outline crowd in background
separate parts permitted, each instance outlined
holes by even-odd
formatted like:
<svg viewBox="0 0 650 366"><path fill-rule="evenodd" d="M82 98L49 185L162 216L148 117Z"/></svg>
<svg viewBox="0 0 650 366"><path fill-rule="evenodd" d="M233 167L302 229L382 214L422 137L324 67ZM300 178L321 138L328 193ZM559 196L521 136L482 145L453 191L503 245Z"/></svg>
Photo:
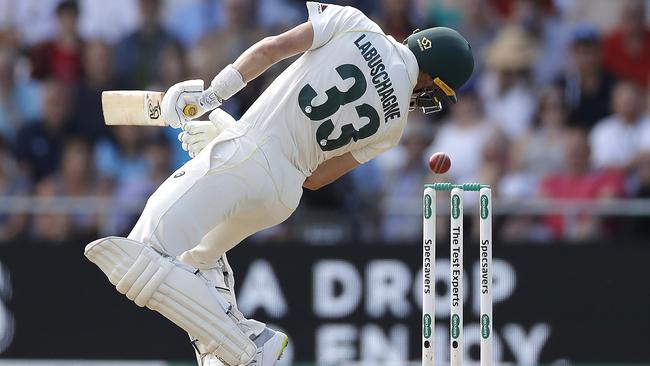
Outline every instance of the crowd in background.
<svg viewBox="0 0 650 366"><path fill-rule="evenodd" d="M399 147L362 166L335 183L315 192L306 191L298 214L284 224L256 236L259 242L294 239L325 243L348 237L363 242L418 242L421 232L420 199L423 183L433 181L491 183L495 197L506 199L558 198L596 200L631 197L650 198L650 118L646 106L650 74L650 9L644 0L345 0L332 2L360 8L398 41L405 38L416 28L447 25L460 31L470 41L476 57L476 70L469 84L459 92L459 103L445 106L445 112L430 117L412 112ZM260 38L283 31L308 18L303 0L20 0L0 0L0 196L32 195L38 197L108 197L124 201L143 201L169 174L188 159L171 128L105 127L100 100L101 91L115 89L165 90L174 83L191 78L209 79ZM649 234L649 222L609 219L583 212L568 219L560 215L510 215L496 220L499 239L547 242L562 238L578 240L630 233ZM104 234L127 233L138 215L118 212L109 215L0 213L0 242L23 237L57 243ZM224 104L224 109L238 118L274 78L293 60L279 63ZM432 177L427 166L428 156L437 150L449 153L453 167L446 176Z"/></svg>

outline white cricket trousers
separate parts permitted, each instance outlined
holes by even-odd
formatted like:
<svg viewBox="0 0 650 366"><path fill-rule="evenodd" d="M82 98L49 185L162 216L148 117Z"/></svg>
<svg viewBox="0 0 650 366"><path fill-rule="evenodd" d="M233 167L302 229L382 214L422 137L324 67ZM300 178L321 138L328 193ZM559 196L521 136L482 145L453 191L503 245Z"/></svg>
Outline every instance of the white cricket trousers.
<svg viewBox="0 0 650 366"><path fill-rule="evenodd" d="M280 141L268 139L262 142L248 134L239 135L226 131L205 147L201 153L170 176L150 197L142 214L128 237L152 246L160 251L180 259L196 268L205 269L214 267L221 256L247 237L261 230L280 223L287 219L298 205L305 177L281 152Z"/></svg>
<svg viewBox="0 0 650 366"><path fill-rule="evenodd" d="M225 253L247 237L261 230L280 223L288 218L298 205L305 176L291 164L281 150L281 141L270 139L262 140L251 136L257 131L248 134L235 128L226 130L202 150L200 154L171 175L150 197L141 216L128 238L147 244L200 270L211 280L217 290L232 306L229 312L239 320L238 325L247 336L259 335L266 325L253 319L246 319L238 309L234 287L234 276ZM206 355L200 344L194 342L194 337L189 335L196 350L199 365L222 365L213 355Z"/></svg>

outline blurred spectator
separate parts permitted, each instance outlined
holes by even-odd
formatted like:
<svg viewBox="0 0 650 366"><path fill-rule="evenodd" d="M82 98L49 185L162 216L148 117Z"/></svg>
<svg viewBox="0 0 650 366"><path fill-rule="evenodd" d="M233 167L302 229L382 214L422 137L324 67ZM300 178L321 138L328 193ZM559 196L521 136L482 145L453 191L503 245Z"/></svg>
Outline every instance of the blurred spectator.
<svg viewBox="0 0 650 366"><path fill-rule="evenodd" d="M92 165L92 156L89 145L82 139L73 137L66 140L64 144L61 161L61 167L58 174L48 179L54 183L57 189L62 195L73 196L87 196L95 195L97 186L95 176Z"/></svg>
<svg viewBox="0 0 650 366"><path fill-rule="evenodd" d="M590 163L590 152L587 134L581 130L576 129L567 134L565 152L565 166L563 171L549 174L542 181L540 189L540 195L545 198L562 199L577 199L596 200L624 196L624 177L620 171L614 170L594 170ZM580 212L574 215L568 214L564 216L556 215L549 215L545 218L545 222L553 238L558 239L562 238L574 240L592 239L607 232L607 226L600 222L597 216L591 215L587 212Z"/></svg>
<svg viewBox="0 0 650 366"><path fill-rule="evenodd" d="M32 45L43 41L50 38L55 29L55 23L52 16L56 7L61 0L0 0L0 31L5 30L12 33L11 37L16 39L20 43L26 45Z"/></svg>
<svg viewBox="0 0 650 366"><path fill-rule="evenodd" d="M401 157L398 164L384 174L384 217L381 227L383 240L389 243L416 240L421 234L421 218L417 216L405 215L404 212L419 212L420 200L422 193L422 186L426 181L429 174L425 152L431 141L431 128L424 118L418 115L410 115L399 145L394 153ZM413 202L415 207L404 207L403 202Z"/></svg>
<svg viewBox="0 0 650 366"><path fill-rule="evenodd" d="M68 87L56 81L50 81L45 86L43 97L41 101L43 113L42 119L25 125L18 131L15 148L17 159L35 182L58 169L61 154L64 135L70 123L70 100Z"/></svg>
<svg viewBox="0 0 650 366"><path fill-rule="evenodd" d="M415 15L424 14L428 17L423 20L427 23L420 28L432 26L445 26L455 29L467 39L475 56L475 66L473 75L467 85L472 85L477 77L483 72L484 64L484 59L483 55L499 29L499 20L489 2L484 0L460 0L456 1L440 0L420 1L414 0L411 4L415 7L410 10ZM421 19L410 17L416 21Z"/></svg>
<svg viewBox="0 0 650 366"><path fill-rule="evenodd" d="M611 95L615 82L615 78L603 68L602 62L599 33L592 25L582 24L574 30L571 48L572 68L567 69L557 82L564 90L564 96L570 112L570 122L579 127L589 130L601 119L610 114Z"/></svg>
<svg viewBox="0 0 650 366"><path fill-rule="evenodd" d="M449 154L453 167L448 173L450 181L457 182L476 182L483 149L493 130L493 125L484 117L480 101L474 92L466 92L459 95L458 103L451 106L451 114L449 120L443 124L437 133L433 142L427 152L427 157L436 152L440 151Z"/></svg>
<svg viewBox="0 0 650 366"><path fill-rule="evenodd" d="M209 83L219 71L232 62L249 47L263 38L265 33L255 24L250 21L255 15L256 8L252 0L224 0L226 15L224 27L205 35L191 52L189 59L192 77L202 79ZM264 82L264 76L250 82L248 86L227 101L226 106L237 115L241 115L254 101L263 89L261 86Z"/></svg>
<svg viewBox="0 0 650 366"><path fill-rule="evenodd" d="M17 54L13 49L0 45L0 136L10 142L14 142L16 132L25 120L35 119L40 115L41 109L39 103L35 102L41 98L41 88L37 83L18 77L15 71L18 60Z"/></svg>
<svg viewBox="0 0 650 366"><path fill-rule="evenodd" d="M29 191L30 185L28 181L18 168L17 163L11 151L5 142L0 138L0 196L11 196L26 195ZM0 213L0 241L6 241L14 239L24 233L27 220L26 215L22 214L8 214Z"/></svg>
<svg viewBox="0 0 650 366"><path fill-rule="evenodd" d="M56 8L57 31L54 39L34 46L30 53L30 58L33 70L33 77L39 80L54 78L67 83L75 83L81 78L82 70L81 54L83 47L83 43L78 33L77 23L79 15L79 9L76 1L72 0L63 0Z"/></svg>
<svg viewBox="0 0 650 366"><path fill-rule="evenodd" d="M255 18L250 17L250 23L255 22L256 26L259 26L271 32L275 32L285 30L306 20L307 14L307 10L305 5L305 1L287 0L265 0L263 1L255 0L256 11L254 12ZM373 8L376 8L375 0L363 0L373 2ZM349 2L349 0L344 0L343 2Z"/></svg>
<svg viewBox="0 0 650 366"><path fill-rule="evenodd" d="M365 242L375 242L381 238L381 233L375 229L381 224L382 209L381 200L377 198L382 196L383 181L384 177L378 165L376 160L373 159L357 167L349 173L353 186L355 197L352 203L357 203L355 209L358 214L357 219L360 223L358 236Z"/></svg>
<svg viewBox="0 0 650 366"><path fill-rule="evenodd" d="M147 167L147 181L149 186L148 190L145 194L145 198L152 193L161 184L167 179L172 172L171 159L171 151L169 142L160 134L157 134L144 142L143 154L145 158Z"/></svg>
<svg viewBox="0 0 650 366"><path fill-rule="evenodd" d="M650 146L647 150L643 151L639 158L638 171L638 186L634 193L633 197L641 199L650 199ZM646 238L650 237L650 217L646 216L644 217L635 218L630 220L631 224L630 230L633 235L638 235L639 237Z"/></svg>
<svg viewBox="0 0 650 366"><path fill-rule="evenodd" d="M555 171L559 171L563 166L565 154L564 150L565 146L564 138L567 133L567 113L563 103L562 92L557 88L549 87L542 93L532 129L516 142L511 151L510 158L511 168L520 171L524 171L532 177L537 178Z"/></svg>
<svg viewBox="0 0 650 366"><path fill-rule="evenodd" d="M510 143L506 135L500 129L493 129L489 134L480 153L481 159L476 177L476 181L486 184L491 185L495 194L499 194L500 190L499 185L500 178L505 174L507 167L508 154L510 147Z"/></svg>
<svg viewBox="0 0 650 366"><path fill-rule="evenodd" d="M516 9L517 4L517 0L484 0L489 3L492 8L495 9L498 15L505 19L511 18ZM550 11L553 6L553 0L538 0L538 2L544 11Z"/></svg>
<svg viewBox="0 0 650 366"><path fill-rule="evenodd" d="M263 38L265 34L253 20L257 10L252 0L224 0L224 7L225 17L223 27L212 31L203 36L192 53L192 57L190 60L193 73L209 82L221 69L231 63L249 47Z"/></svg>
<svg viewBox="0 0 650 366"><path fill-rule="evenodd" d="M161 55L159 77L159 85L155 85L154 88L164 90L166 90L174 84L185 79L187 75L183 49L177 43L167 43L161 51Z"/></svg>
<svg viewBox="0 0 650 366"><path fill-rule="evenodd" d="M569 23L573 23L586 22L594 24L599 30L608 31L614 28L620 20L618 16L624 1L600 0L571 0L569 1L555 1L556 6L562 7L565 13L565 17Z"/></svg>
<svg viewBox="0 0 650 366"><path fill-rule="evenodd" d="M460 1L436 0L422 1L412 0L412 4L411 13L417 16L424 15L424 19L423 20L427 27L432 26L443 26L456 29L464 16L465 9L463 7Z"/></svg>
<svg viewBox="0 0 650 366"><path fill-rule="evenodd" d="M643 87L647 87L650 74L650 32L645 22L645 4L643 0L624 0L624 4L621 11L619 27L606 37L604 44L604 61L607 68L619 78L633 80Z"/></svg>
<svg viewBox="0 0 650 366"><path fill-rule="evenodd" d="M164 19L164 23L169 32L186 47L194 46L200 39L203 35L207 33L212 29L222 26L224 18L224 6L222 0L177 0L173 1L165 1L163 9ZM253 18L248 21L254 21Z"/></svg>
<svg viewBox="0 0 650 366"><path fill-rule="evenodd" d="M351 175L345 175L332 183L316 191L304 190L300 204L295 213L287 223L296 239L301 240L309 244L315 244L319 245L357 242L363 234L359 229L361 218L360 206L354 180ZM267 237L270 236L274 238L282 237L285 233L286 226L278 231L273 229L263 235Z"/></svg>
<svg viewBox="0 0 650 366"><path fill-rule="evenodd" d="M593 165L598 168L612 167L623 169L632 168L641 147L641 138L650 128L650 119L644 112L644 97L640 88L634 82L619 82L613 91L612 104L613 114L597 123L591 132L590 137Z"/></svg>
<svg viewBox="0 0 650 366"><path fill-rule="evenodd" d="M78 85L75 91L73 101L73 114L72 125L70 129L76 134L83 137L86 141L92 144L108 135L109 131L104 122L101 103L101 91L114 89L110 63L111 57L111 51L108 45L100 41L90 41L86 46L83 53L83 62L85 73L83 80Z"/></svg>
<svg viewBox="0 0 650 366"><path fill-rule="evenodd" d="M105 138L98 142L94 150L96 168L101 178L106 178L118 184L126 184L130 182L136 182L146 177L146 163L141 153L142 149L141 141L142 127L126 126L112 126L111 129L114 140L109 138Z"/></svg>
<svg viewBox="0 0 650 366"><path fill-rule="evenodd" d="M509 139L516 139L522 136L528 129L531 123L536 103L531 81L531 70L536 54L534 42L521 27L510 26L501 30L494 41L489 47L486 60L488 69L479 84L479 93L483 101L487 117L497 123Z"/></svg>
<svg viewBox="0 0 650 366"><path fill-rule="evenodd" d="M76 197L99 196L103 188L98 182L92 166L92 156L88 144L79 138L68 138L63 145L60 170L55 174L41 181L37 187L37 192L47 192L48 196ZM96 214L89 214L83 213L73 215L64 220L70 224L69 233L65 234L77 238L89 238L97 235L100 222L100 216ZM41 222L39 227L49 233L51 229L44 227L47 222ZM45 220L62 221L65 219L46 218ZM39 221L38 214L34 220Z"/></svg>
<svg viewBox="0 0 650 366"><path fill-rule="evenodd" d="M546 2L537 0L513 0L511 8L510 21L522 27L535 42L538 48L533 68L533 76L535 81L540 84L545 85L553 81L559 73L566 57L567 50L569 29L556 9L551 1Z"/></svg>
<svg viewBox="0 0 650 366"><path fill-rule="evenodd" d="M114 63L119 85L124 88L141 89L146 89L159 82L159 76L162 51L166 45L174 41L161 25L160 20L160 0L139 0L140 25L136 30L120 42L116 47L114 55Z"/></svg>
<svg viewBox="0 0 650 366"><path fill-rule="evenodd" d="M475 67L473 80L484 70L483 57L476 57L476 56L485 54L487 48L492 41L498 29L498 25L491 9L487 4L485 0L462 0L458 2L458 7L462 12L462 18L457 30L467 39L471 46L475 57Z"/></svg>
<svg viewBox="0 0 650 366"><path fill-rule="evenodd" d="M138 19L138 5L136 0L112 0L108 1L86 0L79 0L81 12L80 25L80 32L85 39L101 40L110 44L114 44L136 28Z"/></svg>
<svg viewBox="0 0 650 366"><path fill-rule="evenodd" d="M514 143L508 150L508 158L500 173L498 160L494 159L492 173L485 176L498 179L498 197L511 200L530 200L537 196L540 180L544 174L558 170L558 158L562 164L564 156L564 142L566 131L565 124L566 112L563 107L561 94L559 90L551 88L542 93L534 120L532 129ZM538 224L538 217L517 213L516 214L504 216L499 230L499 236L503 241L526 242L537 242L549 239L548 231Z"/></svg>
<svg viewBox="0 0 650 366"><path fill-rule="evenodd" d="M565 144L564 140L567 133L566 120L566 110L563 103L561 91L557 88L550 87L542 93L534 120L532 129L513 144L509 151L507 170L499 182L499 196L514 199L524 199L536 196L540 180L543 176L560 170L564 166L565 152Z"/></svg>
<svg viewBox="0 0 650 366"><path fill-rule="evenodd" d="M49 245L60 245L69 244L72 232L72 222L71 217L65 214L56 212L48 212L34 215L31 223L30 234L31 238L42 241ZM37 185L34 193L35 197L47 202L47 198L53 198L57 196L56 187L47 180L42 183Z"/></svg>
<svg viewBox="0 0 650 366"><path fill-rule="evenodd" d="M169 143L161 134L142 141L142 150L139 154L142 159L141 173L144 174L138 179L126 179L118 181L113 193L113 198L121 202L144 202L171 173L171 151ZM112 213L105 227L107 233L128 233L137 219L137 215L126 213L120 211Z"/></svg>
<svg viewBox="0 0 650 366"><path fill-rule="evenodd" d="M385 33L392 36L400 42L409 36L417 27L411 22L410 15L412 8L413 0L379 0L380 12L377 22Z"/></svg>

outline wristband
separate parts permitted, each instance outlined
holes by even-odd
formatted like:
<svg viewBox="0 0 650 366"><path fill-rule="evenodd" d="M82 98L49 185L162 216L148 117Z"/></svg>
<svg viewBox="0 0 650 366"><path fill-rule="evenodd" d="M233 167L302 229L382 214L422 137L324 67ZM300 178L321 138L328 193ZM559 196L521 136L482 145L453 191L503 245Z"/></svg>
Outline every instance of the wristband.
<svg viewBox="0 0 650 366"><path fill-rule="evenodd" d="M210 88L219 100L225 100L231 97L247 85L239 71L230 64L215 76L211 83Z"/></svg>

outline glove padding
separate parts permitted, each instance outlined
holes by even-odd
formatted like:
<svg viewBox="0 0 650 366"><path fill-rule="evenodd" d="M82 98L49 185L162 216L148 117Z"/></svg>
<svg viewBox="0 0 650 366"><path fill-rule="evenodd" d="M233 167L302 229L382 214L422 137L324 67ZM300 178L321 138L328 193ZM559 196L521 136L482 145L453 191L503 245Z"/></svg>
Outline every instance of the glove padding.
<svg viewBox="0 0 650 366"><path fill-rule="evenodd" d="M176 128L182 127L188 121L199 117L209 110L219 107L222 101L218 98L209 98L209 104L206 104L206 94L203 90L204 84L203 80L188 80L176 84L169 88L163 97L161 104L161 112L163 120L167 122L171 127Z"/></svg>
<svg viewBox="0 0 650 366"><path fill-rule="evenodd" d="M199 154L200 151L223 131L236 123L233 117L226 112L220 109L215 109L209 116L210 121L188 121L182 125L183 131L178 136L179 141L181 141L183 150L187 151L189 156L192 158Z"/></svg>

